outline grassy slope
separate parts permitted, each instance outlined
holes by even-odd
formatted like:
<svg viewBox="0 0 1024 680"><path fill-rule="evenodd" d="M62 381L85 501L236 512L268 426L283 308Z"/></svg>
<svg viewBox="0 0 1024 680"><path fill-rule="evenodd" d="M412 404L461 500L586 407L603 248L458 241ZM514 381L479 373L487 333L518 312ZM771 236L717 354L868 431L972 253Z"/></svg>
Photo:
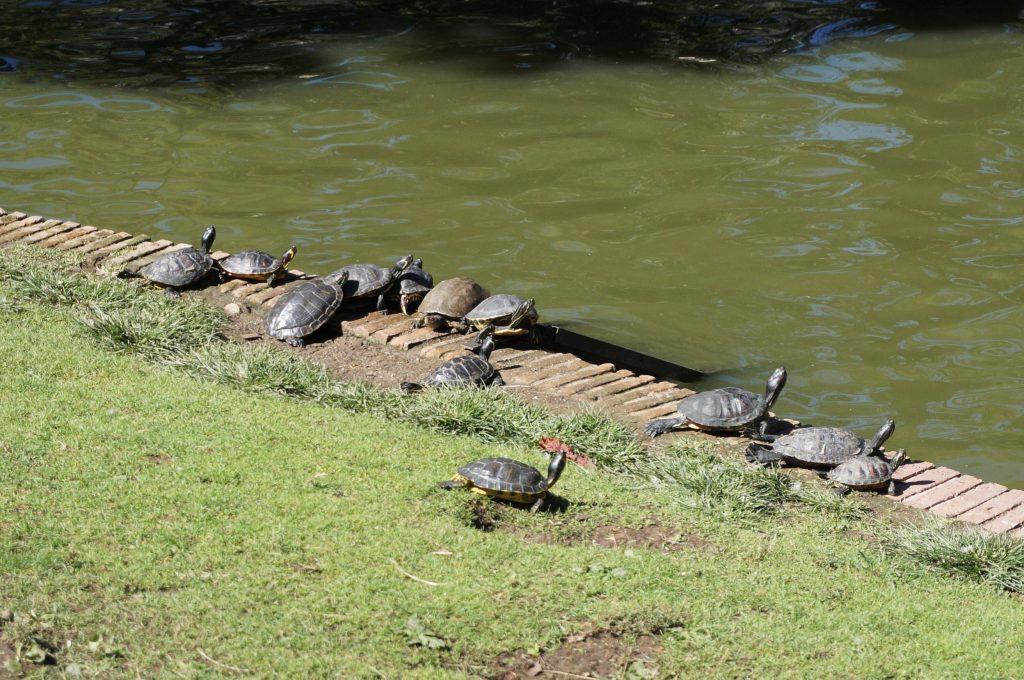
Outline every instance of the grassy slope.
<svg viewBox="0 0 1024 680"><path fill-rule="evenodd" d="M0 404L0 606L33 613L31 621L2 629L8 640L31 631L53 643L73 642L58 657L91 672L192 676L231 672L201 657L262 675L432 677L477 672L503 650L550 648L586 622L626 632L661 630L661 675L904 676L1010 677L1024 669L1024 611L1018 598L936 575L903 576L904 566L833 530L825 519L806 516L752 529L714 523L654 491L630 489L622 478L569 468L557 491L572 502L566 515L498 511L523 532L554 531L612 523L641 525L655 516L664 525L702 533L719 551L658 552L528 543L510 532L484 533L468 526L468 494L440 492L432 484L466 460L485 455L512 455L542 467L544 458L534 450L492 447L301 401L245 394L149 367L135 359L97 351L67 314L27 304L21 312L0 311L0 352L5 358L5 398ZM451 644L447 652L407 646L406 623L412 615ZM392 561L411 574L444 584L433 588L404 576Z"/></svg>

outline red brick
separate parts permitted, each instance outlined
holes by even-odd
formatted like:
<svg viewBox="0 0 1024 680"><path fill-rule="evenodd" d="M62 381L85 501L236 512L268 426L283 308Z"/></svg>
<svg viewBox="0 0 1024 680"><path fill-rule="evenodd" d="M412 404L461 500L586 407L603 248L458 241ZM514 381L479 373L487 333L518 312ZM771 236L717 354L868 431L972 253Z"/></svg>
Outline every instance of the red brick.
<svg viewBox="0 0 1024 680"><path fill-rule="evenodd" d="M621 404L621 409L628 413L634 413L665 404L671 404L674 406L683 398L692 394L694 392L679 389L665 390L655 388L646 395L627 401Z"/></svg>
<svg viewBox="0 0 1024 680"><path fill-rule="evenodd" d="M969 490L983 484L981 479L967 475L961 475L927 490L908 497L904 504L922 509L926 509L959 496Z"/></svg>
<svg viewBox="0 0 1024 680"><path fill-rule="evenodd" d="M982 524L980 527L997 534L1005 533L1019 526L1024 523L1024 505L1019 505Z"/></svg>
<svg viewBox="0 0 1024 680"><path fill-rule="evenodd" d="M10 221L4 224L0 229L0 234L5 235L14 232L16 232L29 226L36 225L45 221L43 217L39 216L27 216L20 219Z"/></svg>
<svg viewBox="0 0 1024 680"><path fill-rule="evenodd" d="M114 232L107 229L97 229L97 230L64 242L57 246L57 250L72 250L77 249L106 238L113 236Z"/></svg>
<svg viewBox="0 0 1024 680"><path fill-rule="evenodd" d="M309 281L312 277L292 277L282 277L275 281L275 285L269 286L263 290L256 292L245 298L246 302L254 306L262 305L267 306L267 303L273 304L277 298L293 289L295 287Z"/></svg>
<svg viewBox="0 0 1024 680"><path fill-rule="evenodd" d="M655 380L652 376L644 375L638 376L634 374L630 377L626 377L616 381L590 389L583 393L583 397L595 397L603 402L613 395L618 394Z"/></svg>
<svg viewBox="0 0 1024 680"><path fill-rule="evenodd" d="M432 339L439 336L439 332L430 328L420 328L416 329L406 330L400 335L390 340L389 344L403 350L407 351Z"/></svg>
<svg viewBox="0 0 1024 680"><path fill-rule="evenodd" d="M15 211L17 212L3 214L0 218L0 227L7 225L25 218L28 216L24 213Z"/></svg>
<svg viewBox="0 0 1024 680"><path fill-rule="evenodd" d="M961 475L958 471L944 467L934 467L897 483L895 497L902 501L903 500Z"/></svg>
<svg viewBox="0 0 1024 680"><path fill-rule="evenodd" d="M143 235L131 236L124 240L113 242L103 246L99 246L89 250L89 255L86 259L96 264L112 256L116 257L118 253L126 252L138 245L150 242L149 235L141 234Z"/></svg>
<svg viewBox="0 0 1024 680"><path fill-rule="evenodd" d="M42 247L46 247L40 242L73 230L81 226L79 223L71 222L59 222L56 225L33 234L22 240L26 243L36 243Z"/></svg>
<svg viewBox="0 0 1024 680"><path fill-rule="evenodd" d="M562 376L580 369L588 364L582 360L569 354L567 361L547 365L543 367L536 367L536 362L528 365L533 369L517 375L516 381L518 384L531 385L535 385L547 379Z"/></svg>
<svg viewBox="0 0 1024 680"><path fill-rule="evenodd" d="M453 333L447 336L442 336L439 340L426 343L420 348L419 352L420 356L437 358L446 353L455 349L469 344L469 338L463 334L457 333Z"/></svg>
<svg viewBox="0 0 1024 680"><path fill-rule="evenodd" d="M79 226L69 231L58 234L38 244L42 247L58 247L71 240L79 238L97 231L95 227L89 226Z"/></svg>
<svg viewBox="0 0 1024 680"><path fill-rule="evenodd" d="M143 267L170 253L179 251L189 247L187 244L176 244L166 248L153 251L140 257L133 258L131 268L137 271Z"/></svg>
<svg viewBox="0 0 1024 680"><path fill-rule="evenodd" d="M999 484L987 483L975 487L961 495L931 507L930 512L943 517L954 517L980 505L1006 491L1007 487Z"/></svg>
<svg viewBox="0 0 1024 680"><path fill-rule="evenodd" d="M409 331L411 327L412 321L410 317L400 313L392 313L384 317L389 320L388 325L373 332L369 337L372 341L384 344L388 344L393 339Z"/></svg>
<svg viewBox="0 0 1024 680"><path fill-rule="evenodd" d="M345 332L353 336L358 337L368 338L375 332L381 329L390 326L394 321L394 317L379 314L375 312L368 316L345 326Z"/></svg>
<svg viewBox="0 0 1024 680"><path fill-rule="evenodd" d="M567 383L556 390L558 394L567 395L581 394L596 387L617 381L623 378L634 376L632 372L622 369L617 371Z"/></svg>
<svg viewBox="0 0 1024 680"><path fill-rule="evenodd" d="M162 239L157 241L150 241L138 244L137 246L126 252L108 259L106 263L108 267L116 267L127 263L147 255L162 251L173 245L172 241Z"/></svg>
<svg viewBox="0 0 1024 680"><path fill-rule="evenodd" d="M1024 491L1013 489L1001 494L958 516L958 520L973 524L982 524L1015 507L1024 502Z"/></svg>
<svg viewBox="0 0 1024 680"><path fill-rule="evenodd" d="M502 374L506 382L524 385L529 385L543 377L547 377L565 369L573 360L579 361L573 355L562 353L551 353L537 360L531 361L514 368L502 369Z"/></svg>
<svg viewBox="0 0 1024 680"><path fill-rule="evenodd" d="M585 362L578 370L543 379L535 383L535 387L551 390L555 389L565 384L579 379L612 372L615 370L614 366L611 362L597 365Z"/></svg>
<svg viewBox="0 0 1024 680"><path fill-rule="evenodd" d="M14 242L22 239L34 233L48 229L59 224L60 220L55 220L43 221L42 218L27 218L14 225L21 224L22 226L16 228L6 229L2 236L0 236L0 243Z"/></svg>
<svg viewBox="0 0 1024 680"><path fill-rule="evenodd" d="M234 298L245 299L268 288L268 284L265 282L253 282L240 279L235 279L243 282L242 285L229 291Z"/></svg>
<svg viewBox="0 0 1024 680"><path fill-rule="evenodd" d="M932 463L925 461L915 461L917 462L903 464L897 469L893 475L893 479L900 481L907 479L924 471L934 468Z"/></svg>

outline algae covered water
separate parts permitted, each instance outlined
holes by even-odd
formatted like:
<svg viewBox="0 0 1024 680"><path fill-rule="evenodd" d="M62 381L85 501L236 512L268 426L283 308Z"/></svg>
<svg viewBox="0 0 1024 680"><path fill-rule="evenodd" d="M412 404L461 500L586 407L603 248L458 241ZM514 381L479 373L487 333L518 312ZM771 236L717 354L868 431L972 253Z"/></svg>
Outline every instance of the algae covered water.
<svg viewBox="0 0 1024 680"><path fill-rule="evenodd" d="M217 224L220 249L262 248L278 254L295 242L299 269L323 273L357 260L385 263L412 251L438 276L470 275L492 290L536 297L544 320L713 373L700 387L734 383L759 390L774 366L785 364L791 377L775 411L814 424L845 426L869 436L889 416L898 422L890 445L993 481L1024 488L1024 382L1022 378L1024 238L1024 44L1017 6L998 4L965 18L862 3L718 4L715 9L691 3L570 5L519 3L500 16L486 6L299 2L201 3L150 2L132 11L97 1L5 4L0 17L15 37L0 49L0 207L195 242L206 224Z"/></svg>

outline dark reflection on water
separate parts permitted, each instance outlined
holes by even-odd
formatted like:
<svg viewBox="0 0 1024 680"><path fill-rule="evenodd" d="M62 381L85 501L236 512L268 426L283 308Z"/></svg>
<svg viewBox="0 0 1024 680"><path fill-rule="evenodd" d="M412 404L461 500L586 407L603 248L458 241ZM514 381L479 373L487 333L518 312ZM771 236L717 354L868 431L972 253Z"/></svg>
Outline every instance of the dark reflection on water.
<svg viewBox="0 0 1024 680"><path fill-rule="evenodd" d="M961 4L901 3L884 6L874 2L848 0L684 2L557 2L532 0L508 3L478 2L340 2L336 0L162 1L115 3L108 0L31 0L0 3L0 25L5 39L0 56L0 72L24 71L32 76L90 80L123 85L217 82L228 84L260 77L316 73L330 65L319 63L318 43L383 36L409 36L417 59L475 58L480 67L500 71L551 66L572 58L649 59L688 63L746 62L782 52L796 51L835 39L866 36L899 27L947 25L965 21L989 23L1016 20L1020 1L972 4L967 18Z"/></svg>

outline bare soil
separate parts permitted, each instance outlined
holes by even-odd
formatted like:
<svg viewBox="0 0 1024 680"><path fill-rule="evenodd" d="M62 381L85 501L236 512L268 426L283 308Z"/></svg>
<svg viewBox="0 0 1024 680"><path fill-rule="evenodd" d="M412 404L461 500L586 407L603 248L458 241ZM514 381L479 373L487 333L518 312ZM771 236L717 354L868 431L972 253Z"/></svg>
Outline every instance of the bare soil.
<svg viewBox="0 0 1024 680"><path fill-rule="evenodd" d="M635 671L647 671L643 675L636 673L639 677L657 677L657 657L663 650L653 635L642 635L634 639L605 631L590 632L584 631L567 637L559 647L536 656L521 650L500 655L488 667L486 677L496 680L526 680L530 678L574 677L579 678L622 678L631 667Z"/></svg>

